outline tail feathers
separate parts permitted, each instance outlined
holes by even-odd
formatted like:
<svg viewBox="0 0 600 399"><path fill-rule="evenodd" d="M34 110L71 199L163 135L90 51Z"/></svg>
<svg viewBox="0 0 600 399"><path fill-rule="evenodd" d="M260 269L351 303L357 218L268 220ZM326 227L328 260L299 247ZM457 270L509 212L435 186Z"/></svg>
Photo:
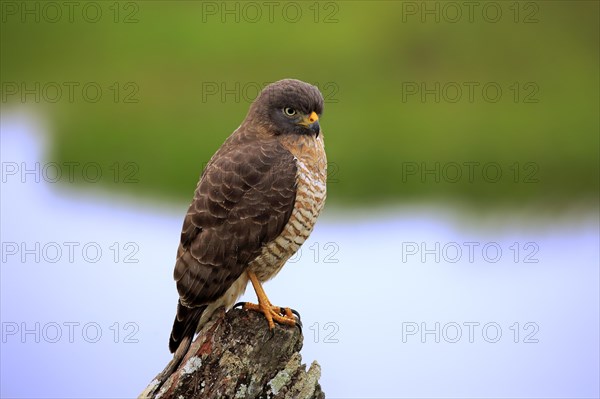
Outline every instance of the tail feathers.
<svg viewBox="0 0 600 399"><path fill-rule="evenodd" d="M171 353L175 353L184 340L188 341L186 345L190 345L206 306L202 306L197 308L190 308L185 306L178 302L177 311L169 341L169 348ZM189 341L185 339L189 337Z"/></svg>

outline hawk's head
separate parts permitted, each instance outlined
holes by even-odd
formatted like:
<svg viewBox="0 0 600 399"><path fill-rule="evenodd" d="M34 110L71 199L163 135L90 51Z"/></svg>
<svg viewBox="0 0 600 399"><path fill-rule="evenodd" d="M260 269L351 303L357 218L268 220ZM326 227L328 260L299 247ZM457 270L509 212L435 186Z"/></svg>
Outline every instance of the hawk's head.
<svg viewBox="0 0 600 399"><path fill-rule="evenodd" d="M323 98L318 88L310 84L294 79L285 79L272 83L263 89L250 108L247 119L264 126L270 134L279 135L286 134L319 135L320 131L319 118L323 111Z"/></svg>

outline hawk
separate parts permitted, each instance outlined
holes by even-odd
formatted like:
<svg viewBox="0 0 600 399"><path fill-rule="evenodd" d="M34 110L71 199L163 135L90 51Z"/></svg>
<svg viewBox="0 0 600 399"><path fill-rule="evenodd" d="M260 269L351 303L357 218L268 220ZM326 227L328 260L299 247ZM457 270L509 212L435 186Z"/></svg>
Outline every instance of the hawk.
<svg viewBox="0 0 600 399"><path fill-rule="evenodd" d="M275 322L295 326L296 320L290 309L271 305L261 284L275 276L309 236L323 207L326 196L327 162L319 119L323 111L323 98L317 87L298 80L284 79L266 86L251 105L244 121L226 140L213 156L202 173L192 202L184 219L174 272L179 298L176 315L169 342L170 351L182 357L188 349L194 335L219 307L230 308L251 282L258 298L258 305L246 303L243 308L263 312L271 330Z"/></svg>

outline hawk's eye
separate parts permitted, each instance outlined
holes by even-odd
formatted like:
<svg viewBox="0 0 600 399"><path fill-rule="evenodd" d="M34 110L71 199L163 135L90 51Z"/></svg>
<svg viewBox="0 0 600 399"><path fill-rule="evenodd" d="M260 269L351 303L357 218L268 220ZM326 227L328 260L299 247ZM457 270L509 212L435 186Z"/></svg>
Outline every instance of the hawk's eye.
<svg viewBox="0 0 600 399"><path fill-rule="evenodd" d="M287 116L294 116L296 114L296 110L292 109L294 108L287 107L283 109L284 114Z"/></svg>

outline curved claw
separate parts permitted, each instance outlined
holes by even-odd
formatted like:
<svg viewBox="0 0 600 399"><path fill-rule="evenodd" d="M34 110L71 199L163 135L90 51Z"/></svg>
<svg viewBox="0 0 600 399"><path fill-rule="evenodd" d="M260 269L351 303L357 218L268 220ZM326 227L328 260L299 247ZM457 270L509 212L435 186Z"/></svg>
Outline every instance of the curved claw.
<svg viewBox="0 0 600 399"><path fill-rule="evenodd" d="M291 311L297 318L300 323L301 321L301 317L299 313L299 312L294 309L291 309Z"/></svg>
<svg viewBox="0 0 600 399"><path fill-rule="evenodd" d="M289 308L281 307L279 307L279 312L282 316L284 315L289 316L293 315L296 319L295 324L299 329L301 334L303 326L299 312L294 309ZM238 302L232 306L232 309L240 307L240 308L244 309L244 308L248 302ZM250 304L252 306L256 306L258 305ZM290 314L288 314L288 309L289 309Z"/></svg>
<svg viewBox="0 0 600 399"><path fill-rule="evenodd" d="M295 317L296 318L296 322L295 325L298 326L299 329L302 334L302 330L303 326L299 312L294 309L288 308ZM280 311L282 314L286 314L286 308L280 307Z"/></svg>

